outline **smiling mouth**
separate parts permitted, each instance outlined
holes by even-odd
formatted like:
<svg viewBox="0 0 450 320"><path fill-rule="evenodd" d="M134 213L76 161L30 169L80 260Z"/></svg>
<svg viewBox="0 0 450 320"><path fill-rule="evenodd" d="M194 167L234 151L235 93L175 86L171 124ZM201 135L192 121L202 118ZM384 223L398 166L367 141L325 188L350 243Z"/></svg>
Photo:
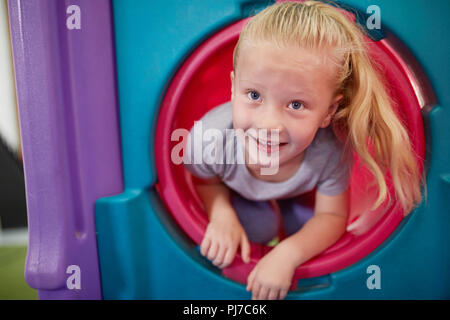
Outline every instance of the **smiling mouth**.
<svg viewBox="0 0 450 320"><path fill-rule="evenodd" d="M278 151L288 144L287 142L271 141L261 139L257 139L250 135L248 136L256 142L258 150L264 151L265 152L270 153Z"/></svg>

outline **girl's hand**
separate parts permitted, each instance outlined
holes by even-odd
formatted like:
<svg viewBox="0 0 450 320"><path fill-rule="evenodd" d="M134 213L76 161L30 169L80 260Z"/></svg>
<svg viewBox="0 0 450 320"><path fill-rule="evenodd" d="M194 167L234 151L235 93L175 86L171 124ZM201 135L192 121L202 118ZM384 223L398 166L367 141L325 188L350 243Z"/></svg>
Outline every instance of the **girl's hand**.
<svg viewBox="0 0 450 320"><path fill-rule="evenodd" d="M247 291L252 291L252 299L257 300L270 299L268 300L284 299L289 289L296 267L293 263L292 259L289 258L289 252L279 244L263 257L251 272L248 278Z"/></svg>
<svg viewBox="0 0 450 320"><path fill-rule="evenodd" d="M208 225L200 247L201 254L213 262L213 264L220 268L224 268L231 264L240 245L242 257L245 263L250 262L250 244L245 231L239 221L234 212L214 213L214 217Z"/></svg>

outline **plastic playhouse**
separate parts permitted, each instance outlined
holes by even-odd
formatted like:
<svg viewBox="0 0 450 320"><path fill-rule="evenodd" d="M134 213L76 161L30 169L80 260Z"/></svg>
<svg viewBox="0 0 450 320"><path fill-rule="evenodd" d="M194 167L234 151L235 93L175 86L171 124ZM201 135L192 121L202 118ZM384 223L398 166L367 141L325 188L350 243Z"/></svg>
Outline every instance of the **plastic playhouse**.
<svg viewBox="0 0 450 320"><path fill-rule="evenodd" d="M242 27L248 17L274 2L264 0L178 1L76 0L72 1L8 0L8 7L22 139L28 209L29 241L25 277L30 286L37 289L40 299L249 299L252 293L245 291L245 281L250 271L270 247L252 244L252 261L247 266L238 255L232 265L220 271L200 255L198 247L207 224L207 219L189 173L169 158L176 142L170 135L177 128L189 129L208 110L230 99L231 87L228 75L232 69L232 53ZM450 119L449 60L441 51L450 49L450 40L443 31L450 6L445 0L427 4L418 0L402 3L380 0L382 29L368 30L370 54L383 68L398 115L406 123L420 165L426 173L427 199L405 219L399 205L392 206L368 233L358 237L346 233L334 246L297 268L288 299L450 299L450 212L449 208L450 176L450 131L447 124ZM367 207L370 177L363 168L356 168L352 173L350 220ZM361 1L348 0L340 3L351 19L364 26L369 15ZM369 289L367 281L373 266L378 267L382 287ZM72 283L74 272L79 276L76 283Z"/></svg>

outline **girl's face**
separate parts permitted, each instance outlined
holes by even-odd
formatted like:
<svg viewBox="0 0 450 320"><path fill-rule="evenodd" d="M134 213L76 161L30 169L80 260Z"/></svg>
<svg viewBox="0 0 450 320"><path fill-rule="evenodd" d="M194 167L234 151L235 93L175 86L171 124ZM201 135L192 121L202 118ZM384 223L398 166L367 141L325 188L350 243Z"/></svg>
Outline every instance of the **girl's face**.
<svg viewBox="0 0 450 320"><path fill-rule="evenodd" d="M294 165L299 163L305 150L313 140L317 130L328 126L342 96L333 96L335 87L334 79L338 68L329 59L324 59L326 52L322 51L312 51L293 46L281 48L267 42L257 43L244 43L240 48L236 71L231 73L232 91L232 108L234 129L242 129L246 134L246 155L249 151L249 146L256 145L258 149L269 153L278 151L278 163L279 167ZM278 130L279 138L279 145L268 146L261 140L270 141L272 129ZM268 135L258 134L258 129L266 129Z"/></svg>

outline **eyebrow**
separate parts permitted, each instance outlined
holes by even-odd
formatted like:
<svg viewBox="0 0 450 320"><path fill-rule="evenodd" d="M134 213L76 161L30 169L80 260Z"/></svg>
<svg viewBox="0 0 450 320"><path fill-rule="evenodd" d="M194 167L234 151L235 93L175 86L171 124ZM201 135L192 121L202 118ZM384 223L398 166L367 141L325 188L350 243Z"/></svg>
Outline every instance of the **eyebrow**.
<svg viewBox="0 0 450 320"><path fill-rule="evenodd" d="M292 95L297 95L303 97L305 101L306 100L311 101L313 97L309 94L307 92L297 91L296 91L292 90L294 91L289 91L289 94ZM266 89L266 87L259 83L254 81L242 79L241 78L240 82L245 82L244 86L247 87L253 87L253 85L261 87L261 88Z"/></svg>
<svg viewBox="0 0 450 320"><path fill-rule="evenodd" d="M249 83L244 86L250 86L255 85L263 88L263 89L267 88L265 86L257 82L250 80L240 79L240 83L242 82ZM251 84L253 85L250 85Z"/></svg>

